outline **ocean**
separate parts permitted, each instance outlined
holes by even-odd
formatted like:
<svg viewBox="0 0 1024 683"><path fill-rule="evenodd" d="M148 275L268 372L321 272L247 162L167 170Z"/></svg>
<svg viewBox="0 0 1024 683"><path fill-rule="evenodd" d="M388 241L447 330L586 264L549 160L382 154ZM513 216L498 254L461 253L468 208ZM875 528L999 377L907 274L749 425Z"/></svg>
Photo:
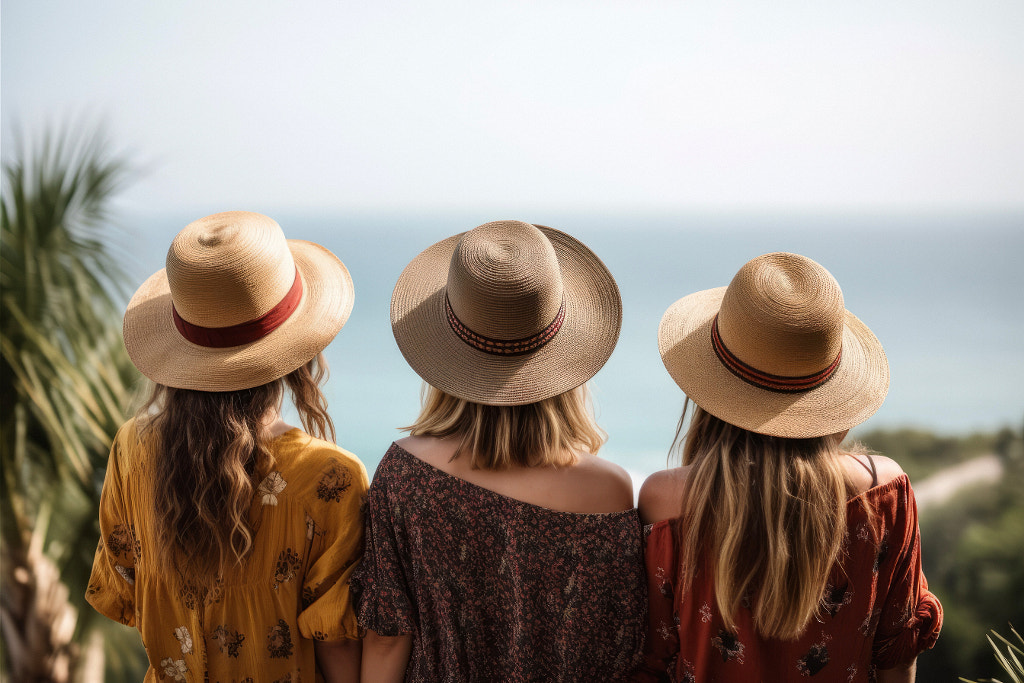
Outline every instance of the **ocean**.
<svg viewBox="0 0 1024 683"><path fill-rule="evenodd" d="M610 437L600 454L626 467L638 481L664 466L685 397L661 365L656 338L660 316L671 303L690 292L726 285L745 261L773 250L804 254L825 266L841 285L847 307L881 339L891 366L891 390L879 413L853 432L909 426L948 434L1023 426L1024 410L1024 212L933 214L790 214L718 213L658 214L538 212L518 217L465 212L368 212L330 213L265 211L280 223L288 237L315 241L334 251L350 270L357 292L352 318L326 352L331 374L326 390L340 445L360 456L371 474L388 446L417 415L421 382L403 360L390 331L389 302L395 281L409 260L432 243L490 220L510 217L548 225L576 236L602 258L620 285L625 316L618 346L607 364L591 382L599 421ZM204 215L135 214L120 219L124 240L119 239L135 287L161 266L172 237L188 222Z"/></svg>

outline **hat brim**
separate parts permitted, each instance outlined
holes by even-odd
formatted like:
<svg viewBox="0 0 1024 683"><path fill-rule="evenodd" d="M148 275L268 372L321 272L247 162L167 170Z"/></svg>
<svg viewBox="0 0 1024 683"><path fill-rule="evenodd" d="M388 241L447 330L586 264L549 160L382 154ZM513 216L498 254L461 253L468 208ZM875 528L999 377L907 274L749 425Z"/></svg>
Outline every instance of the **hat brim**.
<svg viewBox="0 0 1024 683"><path fill-rule="evenodd" d="M123 333L126 348L134 364L149 379L170 387L206 391L233 391L264 385L286 375L312 359L332 341L349 317L354 301L354 290L351 276L342 262L331 252L318 244L302 240L287 240L303 285L303 296L298 306L285 322L261 339L244 345L225 348L209 348L192 343L180 335L173 321L171 296L165 268L159 271L146 280L131 299L125 313Z"/></svg>
<svg viewBox="0 0 1024 683"><path fill-rule="evenodd" d="M491 405L519 405L536 402L578 387L594 376L609 358L616 344L621 326L622 308L618 287L605 265L590 249L569 235L544 226L537 226L551 242L561 268L565 309L565 319L558 333L540 349L528 355L505 357L480 351L461 340L450 327L445 310L445 291L452 256L464 232L430 246L412 260L399 277L391 300L391 319L394 336L407 362L427 383L448 394L473 402Z"/></svg>
<svg viewBox="0 0 1024 683"><path fill-rule="evenodd" d="M660 323L658 337L659 349L667 371L688 397L704 410L724 421L752 432L787 438L809 438L838 433L858 425L874 414L884 401L889 385L888 363L880 342L866 325L846 310L840 364L832 376L820 386L803 392L779 392L758 387L739 378L721 363L712 346L711 327L727 288L722 287L695 293L678 300L665 313Z"/></svg>

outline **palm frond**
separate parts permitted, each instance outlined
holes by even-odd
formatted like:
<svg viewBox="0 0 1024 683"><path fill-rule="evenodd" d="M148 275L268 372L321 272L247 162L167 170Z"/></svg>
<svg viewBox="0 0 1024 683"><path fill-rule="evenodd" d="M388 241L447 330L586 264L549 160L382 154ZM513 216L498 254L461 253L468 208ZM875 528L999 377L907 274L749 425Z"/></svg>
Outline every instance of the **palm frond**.
<svg viewBox="0 0 1024 683"><path fill-rule="evenodd" d="M3 195L0 204L0 291L4 312L0 322L0 491L5 558L4 595L12 588L26 596L19 604L4 601L4 644L8 661L17 656L39 659L49 655L32 647L60 650L70 637L67 623L97 626L84 602L84 589L98 532L96 525L100 478L112 436L124 419L135 374L120 339L120 306L126 295L124 270L115 255L117 240L109 220L110 199L130 175L126 160L111 153L104 135L80 136L66 132L45 135L39 144L19 146L3 170ZM16 585L9 569L15 567L34 579ZM57 603L43 603L35 591L44 587Z"/></svg>

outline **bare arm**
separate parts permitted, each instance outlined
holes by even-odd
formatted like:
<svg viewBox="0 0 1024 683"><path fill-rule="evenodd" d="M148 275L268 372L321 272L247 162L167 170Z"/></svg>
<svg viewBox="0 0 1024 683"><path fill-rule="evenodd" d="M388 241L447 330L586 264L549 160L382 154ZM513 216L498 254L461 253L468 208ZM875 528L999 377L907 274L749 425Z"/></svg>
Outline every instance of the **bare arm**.
<svg viewBox="0 0 1024 683"><path fill-rule="evenodd" d="M916 658L910 662L890 669L878 669L877 676L878 683L913 683L916 679Z"/></svg>
<svg viewBox="0 0 1024 683"><path fill-rule="evenodd" d="M324 678L325 683L354 683L359 682L361 647L361 641L356 639L344 639L335 641L314 641L314 647L318 669Z"/></svg>
<svg viewBox="0 0 1024 683"><path fill-rule="evenodd" d="M374 631L368 629L363 640L362 676L361 681L365 683L400 683L404 680L406 669L412 649L413 637L410 633L392 637L379 635Z"/></svg>

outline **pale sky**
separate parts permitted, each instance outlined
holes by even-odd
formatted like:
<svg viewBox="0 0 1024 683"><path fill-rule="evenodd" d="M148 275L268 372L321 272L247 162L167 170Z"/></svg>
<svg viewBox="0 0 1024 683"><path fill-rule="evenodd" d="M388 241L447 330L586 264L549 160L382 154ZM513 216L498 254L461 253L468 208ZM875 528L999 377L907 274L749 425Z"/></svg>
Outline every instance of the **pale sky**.
<svg viewBox="0 0 1024 683"><path fill-rule="evenodd" d="M368 208L551 207L574 209L970 209L1024 208L1024 2L991 0L907 2L705 2L641 0L570 2L345 2L4 0L2 7L2 75L3 155L10 155L12 123L35 135L48 124L105 120L112 142L133 152L148 174L123 194L128 207L156 211L196 206L268 206L334 209Z"/></svg>

